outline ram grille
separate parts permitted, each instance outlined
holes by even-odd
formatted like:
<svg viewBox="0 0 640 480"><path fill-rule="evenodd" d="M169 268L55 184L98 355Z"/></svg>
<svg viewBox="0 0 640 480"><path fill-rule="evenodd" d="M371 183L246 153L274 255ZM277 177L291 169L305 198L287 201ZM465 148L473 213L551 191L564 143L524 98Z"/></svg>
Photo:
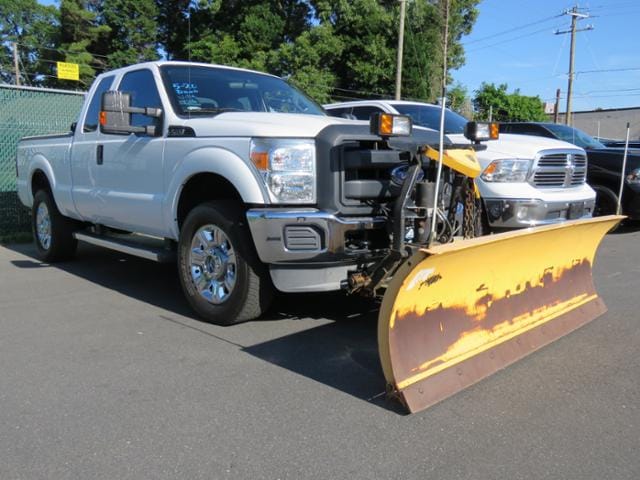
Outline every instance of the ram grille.
<svg viewBox="0 0 640 480"><path fill-rule="evenodd" d="M587 158L585 154L569 153L550 153L541 155L537 160L534 167L532 178L533 185L537 187L560 188L567 188L577 186L584 184L586 180L587 164Z"/></svg>

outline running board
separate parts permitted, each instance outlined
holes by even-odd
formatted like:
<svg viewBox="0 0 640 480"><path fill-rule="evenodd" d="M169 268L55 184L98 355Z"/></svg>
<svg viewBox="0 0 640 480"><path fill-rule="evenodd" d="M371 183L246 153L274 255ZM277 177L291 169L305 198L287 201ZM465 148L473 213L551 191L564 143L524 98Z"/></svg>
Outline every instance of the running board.
<svg viewBox="0 0 640 480"><path fill-rule="evenodd" d="M169 263L175 261L175 252L169 249L165 248L164 240L156 238L139 235L107 236L83 232L75 232L74 236L77 240L123 253L153 261L160 263Z"/></svg>

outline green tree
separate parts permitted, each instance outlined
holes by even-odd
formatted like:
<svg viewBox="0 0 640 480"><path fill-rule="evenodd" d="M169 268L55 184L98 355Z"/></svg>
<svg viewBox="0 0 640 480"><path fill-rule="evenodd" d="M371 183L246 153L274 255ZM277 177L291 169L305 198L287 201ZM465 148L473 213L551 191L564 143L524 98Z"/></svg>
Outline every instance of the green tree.
<svg viewBox="0 0 640 480"><path fill-rule="evenodd" d="M158 23L157 19L159 15L158 8L154 0L104 0L101 9L100 21L110 30L106 42L102 43L106 47L105 54L110 68L116 68L158 58Z"/></svg>
<svg viewBox="0 0 640 480"><path fill-rule="evenodd" d="M86 0L60 0L60 27L58 40L59 50L58 60L79 64L80 76L80 82L86 89L92 82L98 70L98 73L106 68L106 59L101 56L96 56L93 51L96 45L102 43L110 30L108 26L99 24L97 6L94 1ZM77 83L70 81L60 81L56 85L75 88Z"/></svg>
<svg viewBox="0 0 640 480"><path fill-rule="evenodd" d="M275 59L271 64L271 71L283 76L287 76L292 83L304 91L321 104L330 102L332 93L337 82L337 76L331 67L335 56L339 56L343 47L341 40L333 34L331 25L321 25L306 31L296 38L294 42L283 43L276 54Z"/></svg>
<svg viewBox="0 0 640 480"><path fill-rule="evenodd" d="M469 99L467 89L461 83L456 83L453 87L449 88L447 92L448 103L448 107L456 111L461 111L465 106Z"/></svg>
<svg viewBox="0 0 640 480"><path fill-rule="evenodd" d="M340 41L343 46L342 50L332 60L332 68L338 78L338 93L356 97L388 96L392 93L395 80L395 56L397 41L397 29L396 2L392 0L383 1L373 0L320 0L313 3L319 24L331 26L333 33Z"/></svg>
<svg viewBox="0 0 640 480"><path fill-rule="evenodd" d="M501 84L497 86L493 84L482 83L480 88L475 92L475 96L473 102L480 119L488 119L490 110L492 110L492 118L496 121L542 121L546 119L543 103L538 96L522 96L517 88L513 93L508 93L508 88L507 84Z"/></svg>
<svg viewBox="0 0 640 480"><path fill-rule="evenodd" d="M19 66L21 70L21 84L42 84L45 80L44 74L53 74L53 66L51 61L56 59L53 51L47 49L56 47L56 33L59 20L58 11L55 6L45 6L40 4L35 0L0 0L0 80L9 83L15 83L13 61L12 42L18 42Z"/></svg>
<svg viewBox="0 0 640 480"><path fill-rule="evenodd" d="M342 53L334 62L341 90L351 90L350 95L363 97L372 96L393 96L395 85L397 41L399 21L399 3L392 0L317 0L313 3L319 24L330 24L344 46ZM407 4L402 90L402 97L434 102L442 93L442 81L444 22L444 2L417 0ZM450 69L459 68L464 62L464 51L460 41L462 36L469 33L477 17L476 6L480 0L450 0L448 47L448 65Z"/></svg>
<svg viewBox="0 0 640 480"><path fill-rule="evenodd" d="M442 95L443 58L444 48L444 21L445 17L444 2L415 1L408 4L405 37L405 49L404 53L402 94L406 97L420 99L433 102ZM478 14L477 5L480 0L450 0L448 31L447 66L449 71L462 67L465 60L464 49L461 42L462 37L470 33ZM448 75L447 85L453 80Z"/></svg>

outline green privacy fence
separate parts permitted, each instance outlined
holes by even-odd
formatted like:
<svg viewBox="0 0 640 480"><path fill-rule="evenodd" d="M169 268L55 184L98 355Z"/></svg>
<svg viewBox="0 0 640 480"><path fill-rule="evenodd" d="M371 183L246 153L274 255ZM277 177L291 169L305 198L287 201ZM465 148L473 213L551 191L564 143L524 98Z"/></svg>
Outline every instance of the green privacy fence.
<svg viewBox="0 0 640 480"><path fill-rule="evenodd" d="M20 138L26 136L68 132L72 122L76 121L84 99L84 93L70 91L0 85L0 238L24 232L28 232L30 228L29 213L21 204L17 196L15 170L16 147Z"/></svg>

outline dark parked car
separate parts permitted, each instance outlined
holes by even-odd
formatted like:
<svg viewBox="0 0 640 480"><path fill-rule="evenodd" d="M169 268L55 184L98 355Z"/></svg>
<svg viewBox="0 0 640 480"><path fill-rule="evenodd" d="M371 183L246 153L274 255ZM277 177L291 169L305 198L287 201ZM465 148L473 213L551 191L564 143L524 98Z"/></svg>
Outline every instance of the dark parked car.
<svg viewBox="0 0 640 480"><path fill-rule="evenodd" d="M601 139L597 139L607 147L621 149L619 148L625 149L625 141L623 140ZM628 147L630 149L640 150L640 140L630 140Z"/></svg>
<svg viewBox="0 0 640 480"><path fill-rule="evenodd" d="M554 138L572 143L586 150L588 157L587 181L596 192L596 204L594 215L603 215L615 213L620 182L624 150L620 148L613 148L607 147L600 142L579 129L561 124L530 122L508 122L500 124L500 132L505 133L530 135ZM640 220L640 156L637 152L629 151L625 175L625 184L622 197L622 213L635 220ZM571 168L571 164L568 159L565 168Z"/></svg>

